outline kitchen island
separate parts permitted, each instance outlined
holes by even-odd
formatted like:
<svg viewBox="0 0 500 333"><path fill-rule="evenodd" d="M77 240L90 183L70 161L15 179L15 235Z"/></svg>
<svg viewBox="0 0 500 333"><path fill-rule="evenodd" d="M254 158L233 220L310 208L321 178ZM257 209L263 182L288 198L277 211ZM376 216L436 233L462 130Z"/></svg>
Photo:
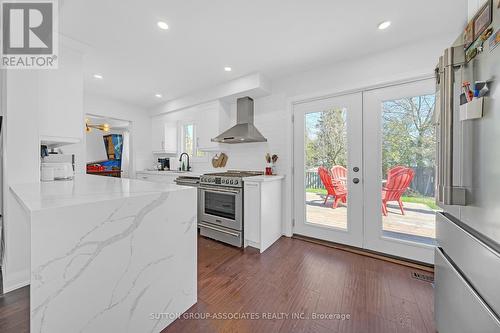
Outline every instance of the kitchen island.
<svg viewBox="0 0 500 333"><path fill-rule="evenodd" d="M129 179L110 178L88 175L79 175L72 181L14 185L10 188L29 221L31 282L30 287L30 317L31 332L65 333L70 332L159 332L175 319L174 314L181 314L197 302L196 267L197 258L196 229L196 218L197 194L194 188Z"/></svg>

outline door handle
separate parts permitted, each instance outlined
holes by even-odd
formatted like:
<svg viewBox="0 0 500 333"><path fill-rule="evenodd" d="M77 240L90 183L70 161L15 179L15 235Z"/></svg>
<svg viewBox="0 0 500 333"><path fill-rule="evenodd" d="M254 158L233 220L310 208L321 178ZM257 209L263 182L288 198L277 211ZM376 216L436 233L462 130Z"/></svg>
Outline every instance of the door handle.
<svg viewBox="0 0 500 333"><path fill-rule="evenodd" d="M201 227L202 227L213 230L219 232L235 237L240 237L240 235L239 233L235 233L228 231L203 223L201 223L197 224Z"/></svg>
<svg viewBox="0 0 500 333"><path fill-rule="evenodd" d="M359 178L353 178L353 182L354 184L358 184L360 182Z"/></svg>

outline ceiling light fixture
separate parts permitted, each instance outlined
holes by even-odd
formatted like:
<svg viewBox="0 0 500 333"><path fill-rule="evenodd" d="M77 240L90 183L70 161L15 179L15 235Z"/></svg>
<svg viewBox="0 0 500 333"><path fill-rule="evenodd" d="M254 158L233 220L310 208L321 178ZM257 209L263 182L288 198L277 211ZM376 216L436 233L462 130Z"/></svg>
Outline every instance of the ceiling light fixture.
<svg viewBox="0 0 500 333"><path fill-rule="evenodd" d="M93 128L104 132L109 132L111 128L109 124L108 123L100 124L91 124L89 118L86 118L85 121L85 128L86 132L91 132Z"/></svg>
<svg viewBox="0 0 500 333"><path fill-rule="evenodd" d="M169 28L168 24L166 22L162 21L158 21L157 24L158 27L163 30L168 30Z"/></svg>
<svg viewBox="0 0 500 333"><path fill-rule="evenodd" d="M155 93L155 97L160 98L164 97L162 95L162 94L157 93L156 95Z"/></svg>
<svg viewBox="0 0 500 333"><path fill-rule="evenodd" d="M100 74L95 74L92 76L96 79L103 79L103 76Z"/></svg>
<svg viewBox="0 0 500 333"><path fill-rule="evenodd" d="M378 26L379 31L380 30L384 30L388 28L391 24L391 21L383 21L385 22L381 22Z"/></svg>
<svg viewBox="0 0 500 333"><path fill-rule="evenodd" d="M230 67L224 67L224 71L229 72L233 71L232 70L232 68Z"/></svg>

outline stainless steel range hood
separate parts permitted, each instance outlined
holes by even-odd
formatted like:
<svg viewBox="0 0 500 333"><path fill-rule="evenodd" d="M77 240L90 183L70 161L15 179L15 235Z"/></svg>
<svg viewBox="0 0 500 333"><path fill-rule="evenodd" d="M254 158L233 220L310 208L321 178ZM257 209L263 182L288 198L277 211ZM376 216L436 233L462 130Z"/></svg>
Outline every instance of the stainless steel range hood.
<svg viewBox="0 0 500 333"><path fill-rule="evenodd" d="M231 144L239 143L262 142L267 142L267 140L257 129L254 125L254 103L252 98L248 97L245 97L237 99L237 124L210 141Z"/></svg>

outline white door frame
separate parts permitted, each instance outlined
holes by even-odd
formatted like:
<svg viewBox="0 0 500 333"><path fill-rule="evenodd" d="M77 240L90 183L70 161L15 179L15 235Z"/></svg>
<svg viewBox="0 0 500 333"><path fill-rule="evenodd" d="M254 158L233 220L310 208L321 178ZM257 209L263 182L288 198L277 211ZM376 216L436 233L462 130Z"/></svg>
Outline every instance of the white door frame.
<svg viewBox="0 0 500 333"><path fill-rule="evenodd" d="M371 90L363 93L364 121L368 124L376 124L380 126L365 126L364 131L364 168L365 173L364 192L364 215L371 217L365 221L364 247L371 250L397 256L428 263L434 263L434 246L422 243L388 237L383 235L383 230L381 209L382 159L382 133L381 129L382 123L382 102L386 100L392 100L400 98L434 94L435 90L434 80L430 79Z"/></svg>
<svg viewBox="0 0 500 333"><path fill-rule="evenodd" d="M362 139L362 93L358 92L294 105L294 133L298 134L293 136L294 146L294 158L292 162L297 171L293 180L297 189L294 193L295 210L294 215L296 219L294 232L303 235L358 247L363 247L363 203L362 158L363 154ZM307 114L325 111L331 108L346 108L347 154L348 161L347 184L348 191L347 220L347 230L314 223L308 223L306 213L306 193L304 187L304 138L305 124L304 119ZM353 167L358 167L358 171L354 172ZM353 182L354 177L358 179L357 183Z"/></svg>
<svg viewBox="0 0 500 333"><path fill-rule="evenodd" d="M288 128L290 144L288 150L291 162L288 169L288 174L292 175L289 187L291 194L290 205L286 215L290 214L290 218L286 219L284 227L284 234L290 238L295 232L295 194L297 190L294 185L295 181L295 177L294 162L295 158L294 153L295 149L294 144L294 137L295 133L294 126L294 105L306 102L340 96L355 93L362 93L367 91L406 84L435 78L433 73L426 74L399 80L386 81L378 84L368 85L358 88L343 90L331 91L326 91L314 93L298 95L287 99L288 113L290 115Z"/></svg>

